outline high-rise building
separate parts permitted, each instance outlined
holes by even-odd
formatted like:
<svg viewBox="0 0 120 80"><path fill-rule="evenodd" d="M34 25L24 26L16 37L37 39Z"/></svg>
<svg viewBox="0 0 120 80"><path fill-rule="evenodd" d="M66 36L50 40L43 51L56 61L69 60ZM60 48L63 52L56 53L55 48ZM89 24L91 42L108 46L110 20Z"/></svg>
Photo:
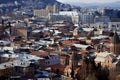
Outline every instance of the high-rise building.
<svg viewBox="0 0 120 80"><path fill-rule="evenodd" d="M81 22L84 24L93 23L94 21L94 15L91 13L83 13L82 15L81 13L80 19L81 17Z"/></svg>

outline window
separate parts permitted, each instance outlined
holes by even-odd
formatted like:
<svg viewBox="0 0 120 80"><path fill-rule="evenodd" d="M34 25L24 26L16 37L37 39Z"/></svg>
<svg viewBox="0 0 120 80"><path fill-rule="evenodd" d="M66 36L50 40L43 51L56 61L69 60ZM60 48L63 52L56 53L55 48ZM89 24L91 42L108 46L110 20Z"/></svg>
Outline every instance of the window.
<svg viewBox="0 0 120 80"><path fill-rule="evenodd" d="M49 60L48 62L47 60L46 64L50 64Z"/></svg>

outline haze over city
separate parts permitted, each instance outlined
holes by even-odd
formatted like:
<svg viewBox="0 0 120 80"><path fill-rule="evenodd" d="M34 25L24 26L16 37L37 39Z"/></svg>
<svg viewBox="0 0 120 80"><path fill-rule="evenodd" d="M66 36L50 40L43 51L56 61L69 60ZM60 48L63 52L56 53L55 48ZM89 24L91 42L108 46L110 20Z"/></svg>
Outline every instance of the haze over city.
<svg viewBox="0 0 120 80"><path fill-rule="evenodd" d="M72 3L70 2L75 2L78 3L76 2L83 3L107 3L111 2L109 3L114 2L120 1L120 0L56 0L64 3L70 3L68 2Z"/></svg>
<svg viewBox="0 0 120 80"><path fill-rule="evenodd" d="M0 80L120 80L120 0L0 0Z"/></svg>

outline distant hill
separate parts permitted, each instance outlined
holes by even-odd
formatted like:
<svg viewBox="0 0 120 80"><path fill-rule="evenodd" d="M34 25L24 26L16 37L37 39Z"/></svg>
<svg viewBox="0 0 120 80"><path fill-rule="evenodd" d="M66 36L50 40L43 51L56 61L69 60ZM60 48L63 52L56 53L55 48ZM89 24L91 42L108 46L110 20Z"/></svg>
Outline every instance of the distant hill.
<svg viewBox="0 0 120 80"><path fill-rule="evenodd" d="M58 4L56 5L62 4L56 0L0 0L0 3L6 3L4 4L10 3L14 3L12 2L18 1L21 5L22 6L33 6L35 9L36 7L42 9L40 8L45 8L47 4L48 5Z"/></svg>
<svg viewBox="0 0 120 80"><path fill-rule="evenodd" d="M21 1L19 0L0 0L0 3L5 3L17 1Z"/></svg>
<svg viewBox="0 0 120 80"><path fill-rule="evenodd" d="M34 1L43 2L47 4L59 3L55 0L32 0ZM17 1L19 2L22 1L30 1L28 0L0 0L0 3L5 3Z"/></svg>
<svg viewBox="0 0 120 80"><path fill-rule="evenodd" d="M38 0L47 4L49 4L60 3L58 1L54 0Z"/></svg>
<svg viewBox="0 0 120 80"><path fill-rule="evenodd" d="M74 5L86 8L93 8L104 7L108 7L120 9L120 1L116 1L118 2L114 2L104 3L79 3L73 2L75 3L71 3L69 4Z"/></svg>
<svg viewBox="0 0 120 80"><path fill-rule="evenodd" d="M18 9L24 8L25 8L25 9L29 7L30 8L32 9L30 10L35 9L44 9L47 5L51 5L55 4L59 6L58 7L63 3L58 2L57 0L0 0L0 4L6 4L7 5L7 3L14 3L16 1L18 2L18 5L14 4L14 6L9 6L11 5L8 6L2 6L3 11L3 15L5 13L9 13L6 11L12 12L14 9L18 8L16 9L20 8Z"/></svg>

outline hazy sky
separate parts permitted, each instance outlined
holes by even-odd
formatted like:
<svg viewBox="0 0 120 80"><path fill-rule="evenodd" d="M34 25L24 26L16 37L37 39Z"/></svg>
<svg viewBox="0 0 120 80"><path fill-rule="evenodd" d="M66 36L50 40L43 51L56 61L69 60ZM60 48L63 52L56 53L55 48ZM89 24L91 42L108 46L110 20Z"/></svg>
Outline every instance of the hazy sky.
<svg viewBox="0 0 120 80"><path fill-rule="evenodd" d="M72 2L76 2L89 3L97 3L95 2L99 3L103 3L110 2L120 1L120 0L58 0L58 1L67 3Z"/></svg>

